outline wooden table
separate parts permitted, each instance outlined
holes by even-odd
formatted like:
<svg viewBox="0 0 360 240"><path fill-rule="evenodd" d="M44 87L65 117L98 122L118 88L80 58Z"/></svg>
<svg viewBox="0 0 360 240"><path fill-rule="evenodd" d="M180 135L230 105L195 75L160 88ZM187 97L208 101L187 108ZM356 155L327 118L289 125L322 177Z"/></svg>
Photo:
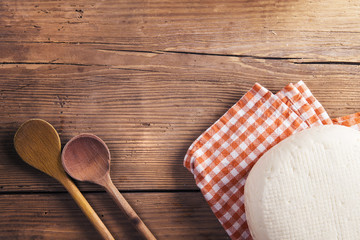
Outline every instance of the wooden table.
<svg viewBox="0 0 360 240"><path fill-rule="evenodd" d="M265 0L261 1L114 1L106 0L15 1L5 0L0 2L0 214L0 239L99 239L99 236L63 187L54 180L23 163L14 150L12 140L16 129L29 118L42 118L54 125L64 144L74 135L84 132L94 133L105 140L112 154L111 173L114 183L152 231L160 239L229 239L209 208L195 184L193 177L183 166L183 158L191 142L225 112L256 82L275 92L290 82L303 80L333 118L360 110L360 70L360 4L356 1L294 1ZM99 187L86 183L78 183L79 188L117 239L140 239L138 235L107 194Z"/></svg>

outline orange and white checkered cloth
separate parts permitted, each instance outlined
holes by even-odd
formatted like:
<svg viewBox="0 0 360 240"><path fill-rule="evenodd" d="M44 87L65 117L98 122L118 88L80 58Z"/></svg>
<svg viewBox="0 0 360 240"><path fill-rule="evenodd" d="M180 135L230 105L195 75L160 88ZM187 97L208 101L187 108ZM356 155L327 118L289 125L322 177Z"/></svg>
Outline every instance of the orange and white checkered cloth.
<svg viewBox="0 0 360 240"><path fill-rule="evenodd" d="M189 169L194 176L197 185L216 216L228 234L232 239L251 239L246 220L243 195L246 176L258 159L269 149L290 135L313 126L335 124L348 126L360 130L360 113L334 119L330 118L320 103L312 94L303 81L294 84L290 84L274 95L259 84L255 84L249 91L218 120L195 140L188 150L184 162L184 166Z"/></svg>

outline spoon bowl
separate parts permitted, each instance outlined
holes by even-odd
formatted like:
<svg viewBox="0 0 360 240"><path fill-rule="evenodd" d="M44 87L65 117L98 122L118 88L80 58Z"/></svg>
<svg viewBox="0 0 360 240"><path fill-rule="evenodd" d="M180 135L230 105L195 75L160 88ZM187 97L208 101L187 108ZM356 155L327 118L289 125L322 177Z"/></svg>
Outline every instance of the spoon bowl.
<svg viewBox="0 0 360 240"><path fill-rule="evenodd" d="M33 119L23 123L17 131L14 137L14 145L18 154L22 159L24 161L33 167L41 171L58 180L66 176L59 160L61 152L61 142L58 134L52 125L41 119Z"/></svg>
<svg viewBox="0 0 360 240"><path fill-rule="evenodd" d="M104 142L98 137L92 134L80 134L69 141L65 146L63 150L62 161L63 166L66 172L71 176L76 179L80 181L85 181L97 183L103 179L109 173L110 169L110 152L108 148Z"/></svg>

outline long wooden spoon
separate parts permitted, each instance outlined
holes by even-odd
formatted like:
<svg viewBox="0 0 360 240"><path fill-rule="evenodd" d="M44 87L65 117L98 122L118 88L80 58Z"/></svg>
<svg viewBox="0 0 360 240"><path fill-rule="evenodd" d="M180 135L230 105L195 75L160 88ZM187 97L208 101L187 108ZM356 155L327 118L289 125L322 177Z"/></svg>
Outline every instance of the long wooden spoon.
<svg viewBox="0 0 360 240"><path fill-rule="evenodd" d="M104 141L103 141L98 137L92 134L81 134L71 139L64 147L62 155L62 163L66 172L72 177L78 180L91 182L103 186L105 189L112 197L117 204L129 218L130 220L145 239L152 240L156 239L150 231L114 185L110 177L110 152Z"/></svg>
<svg viewBox="0 0 360 240"><path fill-rule="evenodd" d="M89 204L73 182L70 179L66 174L61 163L61 144L59 136L57 132L52 125L45 121L40 119L31 119L21 125L14 137L14 143L16 151L25 162L59 181L67 190L81 209L104 239L109 240L113 240L113 237L96 213Z"/></svg>

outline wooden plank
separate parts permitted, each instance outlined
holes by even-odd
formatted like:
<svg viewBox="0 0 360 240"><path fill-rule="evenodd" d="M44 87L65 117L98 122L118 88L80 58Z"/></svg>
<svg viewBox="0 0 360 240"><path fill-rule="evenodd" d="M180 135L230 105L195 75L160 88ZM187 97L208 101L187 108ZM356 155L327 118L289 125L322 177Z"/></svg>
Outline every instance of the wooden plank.
<svg viewBox="0 0 360 240"><path fill-rule="evenodd" d="M267 0L250 2L246 0L227 2L205 1L197 2L185 0L167 1L93 1L82 0L75 2L68 0L54 1L8 1L0 3L0 41L5 42L69 43L74 44L94 43L105 46L109 44L115 45L124 50L152 50L177 51L270 57L299 58L308 61L345 61L358 62L360 53L356 44L360 39L358 26L360 5L355 1L285 1Z"/></svg>
<svg viewBox="0 0 360 240"><path fill-rule="evenodd" d="M73 136L82 132L89 132L99 135L108 143L112 154L112 175L115 185L122 190L141 189L197 189L192 176L182 165L182 160L188 147L197 136L215 121L245 93L255 82L259 82L274 92L279 90L288 83L304 80L332 117L353 113L359 111L360 101L358 97L360 89L358 65L324 64L297 64L290 60L261 59L221 56L168 53L159 54L100 50L93 44L77 46L63 44L50 51L52 44L16 44L0 43L0 50L17 52L17 48L23 46L28 49L29 55L23 55L19 61L29 62L21 64L15 62L14 55L6 54L0 58L10 63L1 65L0 72L0 117L1 121L0 134L0 158L0 191L64 191L59 184L22 163L13 150L12 137L22 122L33 117L43 118L51 122L60 133L63 144ZM80 184L81 190L99 190L99 188L89 184ZM58 64L51 64L53 57L59 57ZM41 52L41 45L46 51Z"/></svg>
<svg viewBox="0 0 360 240"><path fill-rule="evenodd" d="M3 80L1 94L4 100L9 97L5 95L32 90L37 91L31 87L39 82L42 86L38 94L42 94L50 88L59 93L56 101L60 107L67 109L73 106L66 105L65 93L69 95L71 89L76 90L77 100L98 101L92 104L103 104L102 108L118 107L116 101L123 101L129 108L139 106L139 102L146 107L151 104L155 109L171 104L166 102L171 98L172 103L171 108L185 102L184 106L202 104L215 94L223 99L216 98L221 102L226 101L227 106L231 106L254 82L259 82L275 92L289 82L304 80L311 88L322 103L332 99L341 99L348 98L350 102L344 103L350 107L328 105L329 109L336 108L341 112L332 112L333 117L351 113L347 108L355 108L359 105L353 95L357 95L356 91L359 68L356 64L346 63L320 64L302 62L295 59L265 59L250 57L240 57L188 54L161 52L143 52L123 51L115 46L107 48L91 44L84 44L80 46L65 44L58 45L51 43L36 44L32 43L0 43L0 50L3 54L0 59L4 64L0 65L0 76ZM90 91L95 91L99 92L96 97L104 99L100 101L93 96L88 96ZM167 95L160 101L159 93ZM116 97L110 96L114 91L118 93ZM105 85L109 89L102 89ZM208 106L214 102L207 102Z"/></svg>
<svg viewBox="0 0 360 240"><path fill-rule="evenodd" d="M0 194L0 208L1 222L0 227L1 239L59 239L63 240L78 239L97 239L101 238L68 194L60 193L56 194ZM228 239L227 235L199 192L172 192L168 193L125 193L124 196L147 225L159 239ZM86 193L85 196L116 239L140 239L140 237L123 214L107 194L103 193Z"/></svg>

